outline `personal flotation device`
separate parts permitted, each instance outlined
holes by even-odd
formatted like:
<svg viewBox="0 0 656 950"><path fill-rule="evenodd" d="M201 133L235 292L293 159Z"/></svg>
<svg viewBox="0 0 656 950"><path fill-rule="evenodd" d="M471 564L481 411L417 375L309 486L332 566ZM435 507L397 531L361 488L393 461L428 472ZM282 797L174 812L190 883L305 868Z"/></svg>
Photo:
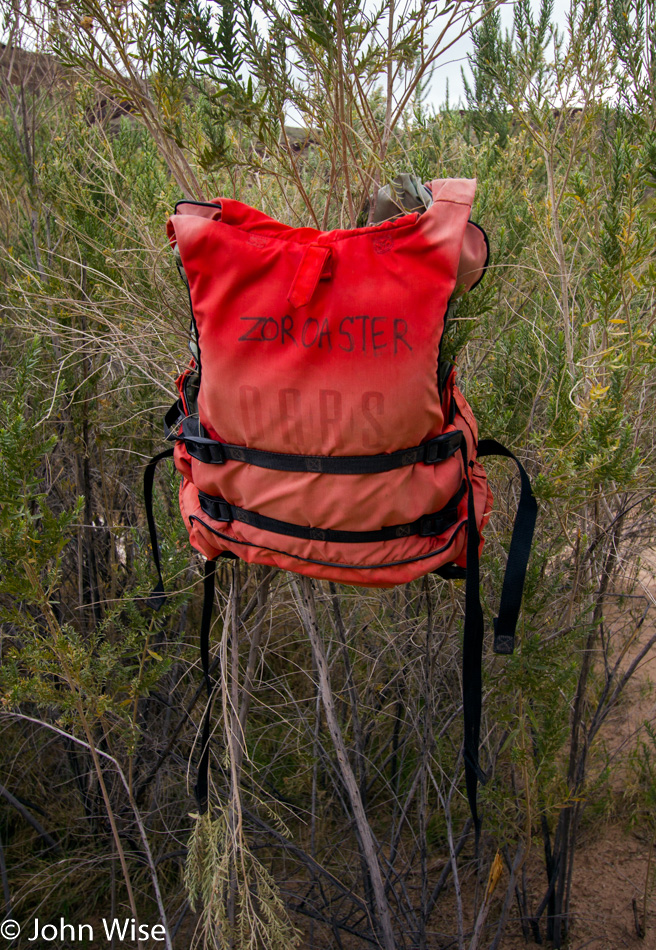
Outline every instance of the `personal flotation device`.
<svg viewBox="0 0 656 950"><path fill-rule="evenodd" d="M181 474L180 507L193 546L212 564L218 556L236 557L317 578L368 587L387 587L409 582L429 572L466 579L464 662L465 750L468 789L475 814L483 622L478 590L478 558L493 499L479 458L496 452L515 457L492 440L479 441L476 420L456 381L455 368L440 361L440 350L449 303L455 294L472 289L484 273L490 252L484 231L469 219L476 183L469 179L432 181L430 207L373 226L334 231L290 227L237 200L221 198L209 203L180 201L168 223L168 235L188 284L192 313L193 361L177 380L179 397L166 416L167 437L175 441L174 461ZM522 491L495 633L496 652L511 652L536 510L527 475L519 463ZM148 510L153 550L160 570L152 511ZM155 459L145 474L149 502Z"/></svg>

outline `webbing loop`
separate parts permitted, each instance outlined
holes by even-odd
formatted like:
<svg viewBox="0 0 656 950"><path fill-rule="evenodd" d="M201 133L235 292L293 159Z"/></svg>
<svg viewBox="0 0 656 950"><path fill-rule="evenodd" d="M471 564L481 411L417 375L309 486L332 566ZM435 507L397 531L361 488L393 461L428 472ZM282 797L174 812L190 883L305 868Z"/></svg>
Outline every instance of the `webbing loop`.
<svg viewBox="0 0 656 950"><path fill-rule="evenodd" d="M332 275L331 262L332 248L316 244L309 244L304 251L302 258L289 291L287 299L291 306L296 309L308 304L314 294L320 279L329 279Z"/></svg>

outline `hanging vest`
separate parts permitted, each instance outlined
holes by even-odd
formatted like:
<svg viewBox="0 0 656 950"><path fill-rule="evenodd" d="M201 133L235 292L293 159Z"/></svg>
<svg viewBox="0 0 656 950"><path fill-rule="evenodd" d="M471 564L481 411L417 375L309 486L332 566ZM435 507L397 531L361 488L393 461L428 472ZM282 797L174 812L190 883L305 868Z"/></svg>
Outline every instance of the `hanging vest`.
<svg viewBox="0 0 656 950"><path fill-rule="evenodd" d="M456 383L454 368L440 364L440 348L450 299L477 284L487 266L488 246L484 232L469 219L476 181L451 179L431 183L432 203L423 214L413 213L369 227L330 231L289 227L238 201L222 198L212 203L180 202L168 223L168 237L178 253L190 295L194 343L192 364L178 379L179 398L167 415L167 435L175 442L174 461L181 474L180 507L193 546L212 563L221 555L281 568L315 578L369 587L387 587L411 581L429 572L466 579L464 664L465 750L468 789L474 812L478 741L483 620L478 591L478 558L493 499L479 457L497 453L515 457L493 440L479 441L475 416ZM536 511L527 475L520 465L522 492L495 631L496 652L511 653ZM160 569L152 513L149 509L153 550ZM145 482L149 502L154 468L151 462Z"/></svg>

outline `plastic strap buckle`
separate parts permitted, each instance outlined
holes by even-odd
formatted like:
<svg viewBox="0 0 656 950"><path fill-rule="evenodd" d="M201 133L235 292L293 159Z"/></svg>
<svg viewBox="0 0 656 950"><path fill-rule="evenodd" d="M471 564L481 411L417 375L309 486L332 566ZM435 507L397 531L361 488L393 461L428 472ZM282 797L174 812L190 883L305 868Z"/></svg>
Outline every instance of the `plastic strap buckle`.
<svg viewBox="0 0 656 950"><path fill-rule="evenodd" d="M215 515L214 520L225 522L231 522L233 519L231 506L223 499L217 499L216 503L218 508L218 515Z"/></svg>
<svg viewBox="0 0 656 950"><path fill-rule="evenodd" d="M200 504L202 509L209 517L218 522L232 522L234 519L231 505L223 499L215 496L211 496L199 490L198 495Z"/></svg>
<svg viewBox="0 0 656 950"><path fill-rule="evenodd" d="M435 536L440 534L456 523L458 519L458 504L449 504L449 506L443 509L438 512L422 516L419 523L419 534L424 537L429 536Z"/></svg>
<svg viewBox="0 0 656 950"><path fill-rule="evenodd" d="M223 464L225 461L225 456L221 444L210 439L194 438L185 442L188 451L191 456L199 461L209 464Z"/></svg>
<svg viewBox="0 0 656 950"><path fill-rule="evenodd" d="M441 529L441 517L434 515L425 515L420 520L420 527L419 534L423 537L438 535Z"/></svg>
<svg viewBox="0 0 656 950"><path fill-rule="evenodd" d="M419 535L425 537L438 535L448 526L445 522L444 512L435 513L423 516L420 520L420 526Z"/></svg>
<svg viewBox="0 0 656 950"><path fill-rule="evenodd" d="M213 464L223 464L226 458L222 443L207 437L205 430L197 417L187 416L183 422L183 439L188 452L194 458L204 463Z"/></svg>
<svg viewBox="0 0 656 950"><path fill-rule="evenodd" d="M461 430L456 430L446 436L440 436L424 444L424 464L429 465L448 459L458 450L461 444L463 436Z"/></svg>

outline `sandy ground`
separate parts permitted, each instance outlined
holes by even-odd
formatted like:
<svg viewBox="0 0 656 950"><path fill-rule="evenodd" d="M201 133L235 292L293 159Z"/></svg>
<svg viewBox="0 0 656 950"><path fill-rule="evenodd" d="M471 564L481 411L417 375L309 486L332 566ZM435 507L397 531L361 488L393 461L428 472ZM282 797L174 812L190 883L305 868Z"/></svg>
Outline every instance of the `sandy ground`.
<svg viewBox="0 0 656 950"><path fill-rule="evenodd" d="M621 822L596 825L584 821L574 864L571 928L566 945L569 950L619 950L626 947L656 950L656 848L646 832L630 831L627 819ZM644 732L645 721L656 725L656 646L636 670L621 701L603 726L600 737L617 760L624 760ZM640 592L652 606L636 640L625 660L626 667L656 631L656 552L644 557L644 568L639 574ZM644 939L637 936L632 901L637 903L640 923L643 924L643 905L650 847L653 848L647 906L646 933ZM501 946L502 950L518 950L527 945L522 937L514 935L512 923ZM621 796L625 772L621 765L613 771L613 791Z"/></svg>
<svg viewBox="0 0 656 950"><path fill-rule="evenodd" d="M656 950L656 848L652 856L645 939L638 939L631 902L636 899L641 922L649 851L655 845L647 834L631 833L621 826L609 826L600 833L595 828L588 828L581 841L574 874L573 903L574 920L569 944L575 950L587 945L594 950L613 950L625 947L642 947L646 950ZM610 748L624 756L638 740L646 722L656 723L656 653L653 648L636 672L628 687L625 699L604 726L604 735ZM654 633L656 626L656 555L651 554L640 574L640 582L644 593L653 606L636 643L627 659L631 659ZM621 783L621 768L618 777Z"/></svg>

